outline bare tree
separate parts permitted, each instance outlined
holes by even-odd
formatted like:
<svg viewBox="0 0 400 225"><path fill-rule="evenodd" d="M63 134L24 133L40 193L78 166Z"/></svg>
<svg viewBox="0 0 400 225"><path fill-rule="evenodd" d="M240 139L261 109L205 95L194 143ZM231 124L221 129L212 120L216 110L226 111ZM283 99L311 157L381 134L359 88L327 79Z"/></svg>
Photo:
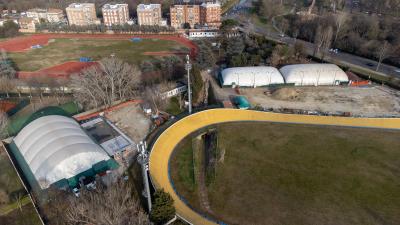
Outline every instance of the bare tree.
<svg viewBox="0 0 400 225"><path fill-rule="evenodd" d="M8 123L8 118L6 113L2 111L0 111L0 138L3 138L7 136L7 132L6 130Z"/></svg>
<svg viewBox="0 0 400 225"><path fill-rule="evenodd" d="M11 66L11 62L8 57L4 49L1 49L0 68L0 77L5 77L9 79L11 79L15 78L16 72L12 65Z"/></svg>
<svg viewBox="0 0 400 225"><path fill-rule="evenodd" d="M335 33L335 37L333 43L334 44L336 43L338 36L341 31L343 27L343 26L347 20L348 16L349 15L345 12L340 12L342 13L337 14L335 18L336 29Z"/></svg>
<svg viewBox="0 0 400 225"><path fill-rule="evenodd" d="M332 26L322 27L324 26L319 25L316 32L314 42L315 46L313 56L314 56L322 50L325 52L331 46L333 34L333 30ZM322 55L322 59L324 56L325 55Z"/></svg>
<svg viewBox="0 0 400 225"><path fill-rule="evenodd" d="M392 52L391 45L385 40L382 47L376 54L378 58L378 63L376 69L376 71L379 71L381 65L383 60L384 60L390 56Z"/></svg>
<svg viewBox="0 0 400 225"><path fill-rule="evenodd" d="M308 15L312 15L311 14L316 3L316 0L312 0L312 2L308 9Z"/></svg>
<svg viewBox="0 0 400 225"><path fill-rule="evenodd" d="M148 217L141 208L139 203L133 196L131 192L131 185L123 181L118 181L118 182L109 187L99 186L96 190L86 191L81 191L81 194L79 198L70 199L70 204L66 212L66 216L67 224L76 225L146 225L150 224Z"/></svg>
<svg viewBox="0 0 400 225"><path fill-rule="evenodd" d="M73 88L75 97L84 107L89 108L112 105L115 101L122 100L133 97L137 92L140 81L140 72L136 66L132 66L116 58L112 57L110 58L106 58L100 61L98 65L93 66L84 70L78 75L73 76L71 80L71 87Z"/></svg>
<svg viewBox="0 0 400 225"><path fill-rule="evenodd" d="M15 80L16 79L11 79L7 77L1 77L0 75L0 92L5 92L8 98L10 93L10 92L14 91L16 87Z"/></svg>

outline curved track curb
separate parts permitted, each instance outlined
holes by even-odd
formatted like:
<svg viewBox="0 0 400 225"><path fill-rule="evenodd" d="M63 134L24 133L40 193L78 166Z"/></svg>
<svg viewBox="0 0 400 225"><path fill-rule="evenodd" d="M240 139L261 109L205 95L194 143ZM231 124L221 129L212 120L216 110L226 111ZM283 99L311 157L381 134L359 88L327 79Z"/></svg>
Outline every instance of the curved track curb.
<svg viewBox="0 0 400 225"><path fill-rule="evenodd" d="M247 110L229 109L212 109L193 114L180 120L175 123L161 134L153 145L150 155L150 160L149 164L151 180L156 188L162 188L169 193L174 200L174 204L178 215L189 222L196 225L200 225L217 224L217 222L212 221L199 214L189 207L178 195L175 191L169 176L169 160L176 145L185 137L191 133L199 129L210 125L227 122L244 121L260 121L271 122L292 123L355 127L394 129L400 129L400 118L362 118L340 117L285 114L273 113Z"/></svg>

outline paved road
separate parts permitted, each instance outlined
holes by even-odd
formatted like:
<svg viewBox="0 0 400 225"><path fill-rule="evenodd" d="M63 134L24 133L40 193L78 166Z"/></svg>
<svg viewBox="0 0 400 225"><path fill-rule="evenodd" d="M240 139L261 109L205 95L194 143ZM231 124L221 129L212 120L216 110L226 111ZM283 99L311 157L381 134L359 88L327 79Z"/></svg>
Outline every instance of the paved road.
<svg viewBox="0 0 400 225"><path fill-rule="evenodd" d="M192 132L209 125L228 122L243 121L263 121L308 124L315 124L341 126L378 128L395 129L400 129L400 118L359 118L343 117L284 114L265 112L247 110L231 109L212 109L193 114L178 121L162 133L154 144L151 151L149 165L151 180L157 189L162 188L171 195L174 201L174 205L176 209L176 213L181 217L192 224L199 225L215 225L217 222L207 219L190 208L178 195L175 191L170 179L169 172L169 161L174 149L180 141Z"/></svg>
<svg viewBox="0 0 400 225"><path fill-rule="evenodd" d="M233 8L226 13L225 18L235 19L240 22L243 31L250 33L256 33L261 34L273 40L288 44L293 44L296 42L302 42L308 55L312 55L314 50L314 44L312 43L297 39L291 38L286 36L282 38L279 31L268 31L261 27L255 25L246 17L246 13L248 13L248 7L251 7L251 0L242 0L238 6ZM361 67L371 72L374 72L377 66L378 62L373 60L342 52L336 53L326 53L325 61L330 61L337 62L337 61L356 66ZM400 78L400 68L385 64L381 64L379 72L385 75L394 76Z"/></svg>

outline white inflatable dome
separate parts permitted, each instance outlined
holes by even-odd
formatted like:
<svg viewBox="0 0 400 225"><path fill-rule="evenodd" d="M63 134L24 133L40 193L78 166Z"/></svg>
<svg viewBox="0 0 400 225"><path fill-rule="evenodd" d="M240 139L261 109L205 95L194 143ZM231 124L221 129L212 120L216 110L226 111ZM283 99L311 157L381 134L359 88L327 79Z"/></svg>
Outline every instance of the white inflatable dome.
<svg viewBox="0 0 400 225"><path fill-rule="evenodd" d="M276 68L272 67L258 66L260 67L237 67L224 69L221 73L221 82L222 86L235 86L237 85L243 87L252 87L267 86L271 84L283 84L284 80L281 74Z"/></svg>
<svg viewBox="0 0 400 225"><path fill-rule="evenodd" d="M322 85L338 85L341 83L349 81L348 77L344 71L336 65L332 64L298 64L296 65L290 65L282 67L280 71L285 80L286 84L294 84L297 86L302 86L311 85L315 86Z"/></svg>
<svg viewBox="0 0 400 225"><path fill-rule="evenodd" d="M55 115L50 115L39 118L35 120L22 129L18 135L14 138L14 142L42 189L48 188L53 183L65 178L67 179L72 177L91 168L95 164L103 160L109 160L110 158L104 150L98 145L85 133L77 122L71 118Z"/></svg>

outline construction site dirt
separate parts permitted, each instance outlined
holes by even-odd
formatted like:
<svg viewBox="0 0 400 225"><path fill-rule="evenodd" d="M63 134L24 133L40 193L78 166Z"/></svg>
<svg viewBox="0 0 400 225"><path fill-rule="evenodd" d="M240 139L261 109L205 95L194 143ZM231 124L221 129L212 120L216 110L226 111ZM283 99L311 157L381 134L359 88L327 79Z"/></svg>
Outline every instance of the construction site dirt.
<svg viewBox="0 0 400 225"><path fill-rule="evenodd" d="M220 101L228 100L235 95L243 95L247 97L253 107L259 106L261 108L280 112L284 109L288 109L321 112L328 114L338 115L340 114L349 115L357 117L400 117L400 92L394 89L384 86L374 84L363 87L339 86L324 86L290 87L270 88L266 87L252 88L241 88L235 89L227 87L221 88L218 82L214 77L207 73L202 73L203 77L208 77L215 96Z"/></svg>

